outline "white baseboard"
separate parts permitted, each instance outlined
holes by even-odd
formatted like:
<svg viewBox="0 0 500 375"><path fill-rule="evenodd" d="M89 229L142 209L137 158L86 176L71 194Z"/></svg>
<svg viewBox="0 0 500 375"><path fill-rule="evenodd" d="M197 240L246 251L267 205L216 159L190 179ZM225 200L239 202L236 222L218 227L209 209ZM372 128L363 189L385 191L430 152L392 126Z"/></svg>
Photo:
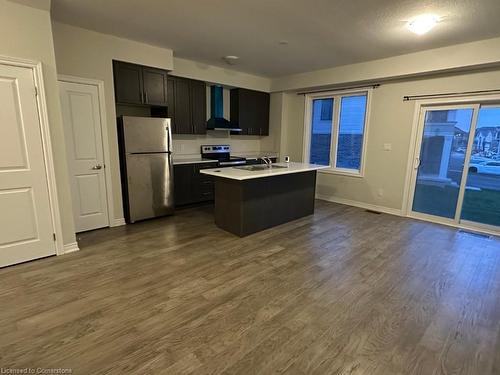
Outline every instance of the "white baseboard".
<svg viewBox="0 0 500 375"><path fill-rule="evenodd" d="M119 218L111 221L111 223L110 227L115 227L125 225L126 223L124 218Z"/></svg>
<svg viewBox="0 0 500 375"><path fill-rule="evenodd" d="M403 216L402 210L381 206L371 204L363 202L355 201L347 199L331 196L327 196L319 194L316 194L316 198L322 200L347 205L380 212L398 216Z"/></svg>
<svg viewBox="0 0 500 375"><path fill-rule="evenodd" d="M73 242L73 243L64 244L63 247L64 254L66 254L78 251L80 250L77 242Z"/></svg>

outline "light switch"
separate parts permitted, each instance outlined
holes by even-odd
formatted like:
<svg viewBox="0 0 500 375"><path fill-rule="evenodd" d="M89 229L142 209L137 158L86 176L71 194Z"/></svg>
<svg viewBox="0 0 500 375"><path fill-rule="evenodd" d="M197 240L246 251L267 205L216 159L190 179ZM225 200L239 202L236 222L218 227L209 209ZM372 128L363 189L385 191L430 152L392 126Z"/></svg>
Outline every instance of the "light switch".
<svg viewBox="0 0 500 375"><path fill-rule="evenodd" d="M390 143L385 143L383 146L384 151L391 151L392 149L392 144Z"/></svg>

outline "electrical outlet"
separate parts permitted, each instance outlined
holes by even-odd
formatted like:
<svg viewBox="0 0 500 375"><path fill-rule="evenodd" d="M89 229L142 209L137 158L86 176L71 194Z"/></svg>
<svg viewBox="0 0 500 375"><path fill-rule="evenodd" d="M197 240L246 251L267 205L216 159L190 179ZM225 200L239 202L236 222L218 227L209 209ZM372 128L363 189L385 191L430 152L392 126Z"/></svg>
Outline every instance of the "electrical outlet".
<svg viewBox="0 0 500 375"><path fill-rule="evenodd" d="M391 151L392 149L392 144L390 143L385 143L383 146L384 151Z"/></svg>
<svg viewBox="0 0 500 375"><path fill-rule="evenodd" d="M379 188L377 192L378 197L383 197L384 193L384 189L380 188Z"/></svg>

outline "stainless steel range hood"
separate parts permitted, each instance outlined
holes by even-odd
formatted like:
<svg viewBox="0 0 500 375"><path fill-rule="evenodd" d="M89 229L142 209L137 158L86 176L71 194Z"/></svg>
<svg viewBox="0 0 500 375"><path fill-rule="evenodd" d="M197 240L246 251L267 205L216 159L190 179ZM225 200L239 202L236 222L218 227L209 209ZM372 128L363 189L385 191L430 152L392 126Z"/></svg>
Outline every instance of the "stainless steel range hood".
<svg viewBox="0 0 500 375"><path fill-rule="evenodd" d="M230 121L223 117L223 105L224 107L223 98L223 86L213 85L210 88L210 117L207 123L207 130L220 130L229 131L240 132L243 130L233 125Z"/></svg>

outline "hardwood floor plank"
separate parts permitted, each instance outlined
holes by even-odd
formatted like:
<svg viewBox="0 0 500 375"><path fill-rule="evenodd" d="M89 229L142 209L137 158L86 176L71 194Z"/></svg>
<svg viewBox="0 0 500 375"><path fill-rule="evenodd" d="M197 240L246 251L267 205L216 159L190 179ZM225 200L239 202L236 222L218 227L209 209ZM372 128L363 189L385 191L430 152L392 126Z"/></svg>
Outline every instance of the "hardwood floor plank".
<svg viewBox="0 0 500 375"><path fill-rule="evenodd" d="M470 236L451 228L385 214L374 215L357 208L317 200L315 214L244 238L238 238L214 226L211 206L181 210L174 216L78 235L81 251L67 256L48 258L0 270L0 365L4 368L39 367L69 367L76 374L273 374L464 374L491 375L500 373L500 240Z"/></svg>

